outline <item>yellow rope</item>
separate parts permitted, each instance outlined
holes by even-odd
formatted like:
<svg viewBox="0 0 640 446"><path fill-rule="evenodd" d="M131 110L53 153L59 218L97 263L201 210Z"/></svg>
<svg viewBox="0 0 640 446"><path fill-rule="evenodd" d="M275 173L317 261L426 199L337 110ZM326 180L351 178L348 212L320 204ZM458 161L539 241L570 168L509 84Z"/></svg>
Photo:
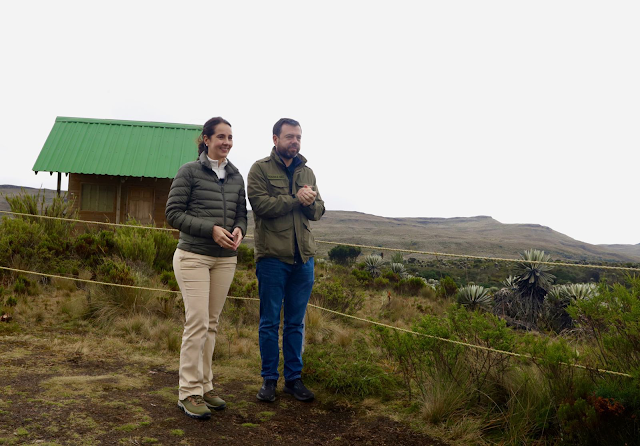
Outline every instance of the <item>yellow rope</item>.
<svg viewBox="0 0 640 446"><path fill-rule="evenodd" d="M640 273L640 268L586 264L577 264L561 262L532 261L521 259L498 258L463 254L457 254L425 251L382 247L320 240L316 240L317 243L336 245L341 245L374 250L417 254L458 258L483 260L500 262L519 263L543 264L555 266L562 266L586 268L612 270L632 271ZM176 229L170 228L162 228L151 226L140 226L115 223L92 221L65 218L21 213L0 210L0 213L12 214L21 216L42 218L55 220L68 221L76 223L93 224L98 225L127 227L132 228L157 230L173 232L180 232ZM253 235L248 234L243 238L252 239Z"/></svg>
<svg viewBox="0 0 640 446"><path fill-rule="evenodd" d="M90 224L110 226L119 227L127 227L141 229L146 229L166 231L173 232L180 232L176 229L170 228L163 228L152 226L145 226L122 224L118 223L102 222L86 220L74 219L59 217L48 216L36 214L30 214L7 211L0 210L0 214L1 213L11 214L21 216L41 218L53 220L65 221L77 223Z"/></svg>
<svg viewBox="0 0 640 446"><path fill-rule="evenodd" d="M180 294L180 291L176 291L163 289L152 288L106 282L63 276L36 272L0 266L0 269L21 273L30 274L53 278L71 280L86 283L105 285L133 289L138 289L150 291L154 291L167 292L171 293Z"/></svg>
<svg viewBox="0 0 640 446"><path fill-rule="evenodd" d="M533 360L540 359L527 354L523 354L501 350L454 340L418 332L355 316L322 307L309 303L308 306L343 317L349 318L370 324L387 328L423 337L476 349L483 350L499 354L528 359ZM0 266L0 269L22 273L83 282L104 285L133 289L181 294L180 291L118 284L49 274L42 273L18 269ZM559 364L591 371L625 377L633 377L630 374L603 369L593 368L578 364L571 363L559 362ZM231 299L255 301L259 301L259 298L230 296L226 296Z"/></svg>
<svg viewBox="0 0 640 446"><path fill-rule="evenodd" d="M396 248L385 248L367 245L351 244L330 241L316 240L316 242L321 243L339 245L343 245L362 248L366 249L381 250L396 252L420 254L436 256L454 257L463 258L504 262L542 264L557 266L564 266L588 268L600 269L621 270L640 272L638 268L612 266L567 263L561 262L533 261L521 259L515 259L488 257L481 256L454 254L448 253L411 250Z"/></svg>

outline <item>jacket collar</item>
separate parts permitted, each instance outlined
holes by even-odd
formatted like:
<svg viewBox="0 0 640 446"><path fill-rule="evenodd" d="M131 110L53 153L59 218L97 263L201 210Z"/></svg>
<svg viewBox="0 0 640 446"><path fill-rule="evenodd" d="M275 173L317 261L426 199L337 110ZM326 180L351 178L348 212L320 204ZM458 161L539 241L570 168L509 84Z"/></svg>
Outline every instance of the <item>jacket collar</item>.
<svg viewBox="0 0 640 446"><path fill-rule="evenodd" d="M287 167L284 163L281 158L276 151L275 145L272 149L270 157L272 159L279 165L284 169L288 168ZM297 158L301 161L300 166L304 166L307 162L306 158L299 153L298 152Z"/></svg>
<svg viewBox="0 0 640 446"><path fill-rule="evenodd" d="M198 161L201 165L209 170L212 170L211 164L207 156L206 152L203 151L198 158L197 163ZM231 175L239 173L239 171L227 158L227 164L225 167L226 172Z"/></svg>

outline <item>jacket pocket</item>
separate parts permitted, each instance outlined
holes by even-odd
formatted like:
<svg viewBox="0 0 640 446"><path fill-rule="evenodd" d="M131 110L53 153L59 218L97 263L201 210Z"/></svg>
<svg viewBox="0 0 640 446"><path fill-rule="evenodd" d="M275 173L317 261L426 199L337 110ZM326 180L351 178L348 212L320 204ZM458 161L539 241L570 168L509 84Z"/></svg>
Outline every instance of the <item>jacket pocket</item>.
<svg viewBox="0 0 640 446"><path fill-rule="evenodd" d="M290 230L293 226L294 223L292 214L285 214L284 216L268 219L263 219L263 222L265 229L271 232L280 232Z"/></svg>
<svg viewBox="0 0 640 446"><path fill-rule="evenodd" d="M293 218L290 213L284 216L272 219L263 219L262 223L264 230L264 246L265 252L268 256L281 257L293 257Z"/></svg>
<svg viewBox="0 0 640 446"><path fill-rule="evenodd" d="M271 178L267 181L269 181L270 195L272 196L285 195L289 195L289 185L287 179L278 178L276 179Z"/></svg>
<svg viewBox="0 0 640 446"><path fill-rule="evenodd" d="M305 218L303 221L303 230L302 239L303 241L302 252L306 257L310 257L315 256L316 250L316 246L315 239L311 230L311 225L309 221Z"/></svg>

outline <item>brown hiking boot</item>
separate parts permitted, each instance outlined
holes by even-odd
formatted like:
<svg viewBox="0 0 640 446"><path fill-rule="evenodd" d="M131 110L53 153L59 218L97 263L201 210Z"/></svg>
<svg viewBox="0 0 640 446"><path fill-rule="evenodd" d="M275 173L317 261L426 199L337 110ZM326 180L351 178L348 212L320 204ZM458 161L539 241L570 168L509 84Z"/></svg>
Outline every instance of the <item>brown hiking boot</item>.
<svg viewBox="0 0 640 446"><path fill-rule="evenodd" d="M207 407L208 407L217 411L222 410L226 408L226 402L221 398L215 394L213 390L211 390L203 394L203 399Z"/></svg>
<svg viewBox="0 0 640 446"><path fill-rule="evenodd" d="M207 406L202 396L198 395L191 395L184 399L178 401L178 407L186 413L189 416L193 418L200 419L207 419L211 417L211 412Z"/></svg>

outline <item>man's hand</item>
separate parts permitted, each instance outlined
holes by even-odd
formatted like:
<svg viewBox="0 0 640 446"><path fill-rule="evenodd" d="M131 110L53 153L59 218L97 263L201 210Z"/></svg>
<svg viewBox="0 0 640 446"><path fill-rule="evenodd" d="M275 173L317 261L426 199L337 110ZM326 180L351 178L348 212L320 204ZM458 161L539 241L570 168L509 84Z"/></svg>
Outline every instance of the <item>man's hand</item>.
<svg viewBox="0 0 640 446"><path fill-rule="evenodd" d="M240 228L236 227L233 231L232 235L233 237L234 243L233 250L237 250L243 238L242 232Z"/></svg>
<svg viewBox="0 0 640 446"><path fill-rule="evenodd" d="M213 232L212 236L214 241L222 247L226 249L235 249L234 247L235 245L234 236L225 229L217 225L213 227Z"/></svg>
<svg viewBox="0 0 640 446"><path fill-rule="evenodd" d="M299 189L296 195L303 206L308 206L312 204L315 200L317 193L309 185L303 185L305 186Z"/></svg>

